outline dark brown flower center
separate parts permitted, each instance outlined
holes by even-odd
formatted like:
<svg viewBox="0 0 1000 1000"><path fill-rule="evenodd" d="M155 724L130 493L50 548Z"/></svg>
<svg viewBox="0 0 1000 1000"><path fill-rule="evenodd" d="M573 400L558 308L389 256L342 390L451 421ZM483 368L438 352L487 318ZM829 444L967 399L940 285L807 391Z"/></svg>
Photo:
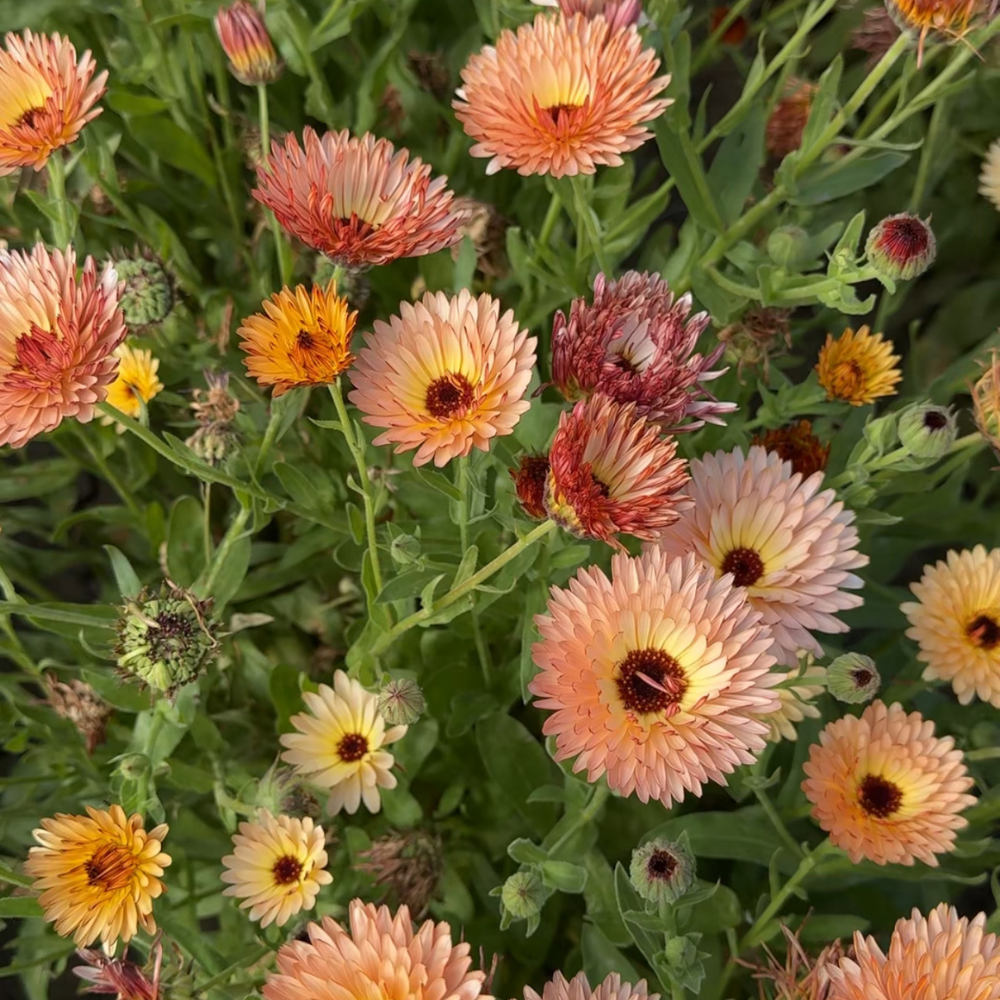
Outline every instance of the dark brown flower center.
<svg viewBox="0 0 1000 1000"><path fill-rule="evenodd" d="M886 819L893 815L900 807L902 802L902 793L898 786L882 777L868 774L862 781L858 791L858 800L861 807L867 814L879 819Z"/></svg>
<svg viewBox="0 0 1000 1000"><path fill-rule="evenodd" d="M640 370L638 366L629 358L619 354L611 361L612 365L624 373L631 375L638 374Z"/></svg>
<svg viewBox="0 0 1000 1000"><path fill-rule="evenodd" d="M985 614L980 614L967 626L966 633L973 643L983 649L992 650L1000 644L1000 626L992 616Z"/></svg>
<svg viewBox="0 0 1000 1000"><path fill-rule="evenodd" d="M732 550L724 557L721 568L722 573L732 573L736 586L747 587L752 586L764 573L764 565L760 556L755 550L741 547Z"/></svg>
<svg viewBox="0 0 1000 1000"><path fill-rule="evenodd" d="M946 416L939 410L929 410L925 413L923 422L926 428L933 431L940 430L947 426L948 421Z"/></svg>
<svg viewBox="0 0 1000 1000"><path fill-rule="evenodd" d="M425 404L430 415L437 419L450 419L473 404L474 391L470 382L461 374L450 373L431 383L427 390Z"/></svg>
<svg viewBox="0 0 1000 1000"><path fill-rule="evenodd" d="M314 339L312 334L306 329L300 329L296 336L296 346L303 350L311 350L314 346Z"/></svg>
<svg viewBox="0 0 1000 1000"><path fill-rule="evenodd" d="M873 673L869 670L862 667L851 672L851 677L856 686L860 689L866 687L873 680Z"/></svg>
<svg viewBox="0 0 1000 1000"><path fill-rule="evenodd" d="M570 104L558 104L542 109L547 113L551 119L553 124L558 124L561 118L564 120L573 114L581 106Z"/></svg>
<svg viewBox="0 0 1000 1000"><path fill-rule="evenodd" d="M302 870L302 864L296 857L285 855L276 860L272 869L273 878L276 885L288 885L299 880Z"/></svg>
<svg viewBox="0 0 1000 1000"><path fill-rule="evenodd" d="M652 879L670 882L677 867L677 858L667 850L655 850L650 857L647 866L647 874Z"/></svg>
<svg viewBox="0 0 1000 1000"><path fill-rule="evenodd" d="M353 763L359 761L368 753L369 745L367 737L359 733L348 733L343 736L337 746L337 754L343 763Z"/></svg>
<svg viewBox="0 0 1000 1000"><path fill-rule="evenodd" d="M688 682L680 665L669 654L659 649L631 650L616 668L616 684L619 697L627 710L643 715L667 711L668 715L676 714L679 703L688 687Z"/></svg>
<svg viewBox="0 0 1000 1000"><path fill-rule="evenodd" d="M125 846L117 844L103 844L84 864L88 885L108 891L114 891L128 886L132 881L138 866L135 855Z"/></svg>
<svg viewBox="0 0 1000 1000"><path fill-rule="evenodd" d="M593 483L598 489L604 498L608 498L611 492L610 487L597 477L598 476L591 471L591 479Z"/></svg>
<svg viewBox="0 0 1000 1000"><path fill-rule="evenodd" d="M15 123L16 126L24 126L30 128L36 127L38 116L44 111L44 107L32 107L23 112L18 118Z"/></svg>

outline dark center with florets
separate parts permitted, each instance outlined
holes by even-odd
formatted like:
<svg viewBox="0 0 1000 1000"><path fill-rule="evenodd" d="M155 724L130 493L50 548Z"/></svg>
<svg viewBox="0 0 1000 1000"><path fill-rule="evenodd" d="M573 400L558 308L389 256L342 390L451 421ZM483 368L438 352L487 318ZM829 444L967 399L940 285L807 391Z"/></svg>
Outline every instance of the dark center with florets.
<svg viewBox="0 0 1000 1000"><path fill-rule="evenodd" d="M902 793L898 786L882 777L868 774L862 781L858 791L858 800L861 807L867 814L879 819L885 819L891 816L899 809L902 802Z"/></svg>
<svg viewBox="0 0 1000 1000"><path fill-rule="evenodd" d="M297 881L302 871L302 864L296 857L285 855L276 860L272 869L272 875L276 885L288 885Z"/></svg>
<svg viewBox="0 0 1000 1000"><path fill-rule="evenodd" d="M1000 626L994 618L985 614L980 614L969 624L966 630L967 634L973 643L983 649L991 650L1000 645Z"/></svg>
<svg viewBox="0 0 1000 1000"><path fill-rule="evenodd" d="M567 104L558 104L543 109L549 116L553 124L558 124L560 119L565 119L578 109L579 105Z"/></svg>
<svg viewBox="0 0 1000 1000"><path fill-rule="evenodd" d="M611 492L610 487L597 477L598 476L591 471L591 478L592 482L598 489L600 493L604 498L608 498Z"/></svg>
<svg viewBox="0 0 1000 1000"><path fill-rule="evenodd" d="M170 658L182 653L188 647L194 634L195 624L191 618L177 612L161 612L154 619L158 627L149 629L148 636L152 659Z"/></svg>
<svg viewBox="0 0 1000 1000"><path fill-rule="evenodd" d="M450 419L473 403L474 393L471 383L461 374L449 374L432 382L427 390L425 404L430 415L437 419Z"/></svg>
<svg viewBox="0 0 1000 1000"><path fill-rule="evenodd" d="M313 348L314 344L314 339L311 333L304 329L300 329L296 336L296 345L303 350L309 350Z"/></svg>
<svg viewBox="0 0 1000 1000"><path fill-rule="evenodd" d="M36 127L38 116L44 111L44 107L34 107L28 109L21 114L15 123L18 126L24 126L30 128Z"/></svg>
<svg viewBox="0 0 1000 1000"><path fill-rule="evenodd" d="M916 218L903 218L894 220L886 226L885 235L890 252L904 261L925 253L928 247L928 229L922 221Z"/></svg>
<svg viewBox="0 0 1000 1000"><path fill-rule="evenodd" d="M721 567L722 573L731 573L737 586L748 587L757 582L764 573L764 565L760 556L755 550L741 547L734 549L727 553L723 560Z"/></svg>
<svg viewBox="0 0 1000 1000"><path fill-rule="evenodd" d="M863 689L869 685L873 678L873 673L869 670L862 667L851 672L850 676L852 680L859 689Z"/></svg>
<svg viewBox="0 0 1000 1000"><path fill-rule="evenodd" d="M689 686L683 670L674 658L660 649L631 650L616 668L616 684L619 697L627 710L643 715L669 710L672 715Z"/></svg>
<svg viewBox="0 0 1000 1000"><path fill-rule="evenodd" d="M939 410L929 410L925 412L923 422L925 427L932 431L937 431L946 427L948 423L946 415Z"/></svg>
<svg viewBox="0 0 1000 1000"><path fill-rule="evenodd" d="M678 864L677 858L670 852L662 849L653 851L647 864L647 874L651 879L669 882L673 876Z"/></svg>
<svg viewBox="0 0 1000 1000"><path fill-rule="evenodd" d="M137 867L135 855L125 846L117 844L104 844L83 864L89 886L110 891L121 889L130 884Z"/></svg>
<svg viewBox="0 0 1000 1000"><path fill-rule="evenodd" d="M359 761L368 753L369 745L367 737L359 733L348 733L343 736L337 746L337 753L341 761L347 763L353 763Z"/></svg>

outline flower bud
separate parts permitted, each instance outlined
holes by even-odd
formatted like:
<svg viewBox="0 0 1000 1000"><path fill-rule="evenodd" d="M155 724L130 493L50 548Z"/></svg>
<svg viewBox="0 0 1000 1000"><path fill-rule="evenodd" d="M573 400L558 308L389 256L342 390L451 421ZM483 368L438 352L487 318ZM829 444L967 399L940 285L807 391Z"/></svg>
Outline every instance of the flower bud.
<svg viewBox="0 0 1000 1000"><path fill-rule="evenodd" d="M994 351L989 361L979 361L984 371L972 388L973 408L975 422L980 432L990 443L996 453L1000 456L1000 351Z"/></svg>
<svg viewBox="0 0 1000 1000"><path fill-rule="evenodd" d="M384 684L380 690L378 703L379 711L387 724L392 726L401 725L411 725L417 721L426 709L426 704L423 693L416 681L410 679L402 678L390 680Z"/></svg>
<svg viewBox="0 0 1000 1000"><path fill-rule="evenodd" d="M787 267L806 260L809 250L809 236L805 230L797 226L790 225L776 228L768 237L766 245L767 253L776 264Z"/></svg>
<svg viewBox="0 0 1000 1000"><path fill-rule="evenodd" d="M688 847L686 838L675 842L660 838L650 840L633 851L630 868L631 883L639 895L650 902L672 904L682 897L692 886L695 876L695 860Z"/></svg>
<svg viewBox="0 0 1000 1000"><path fill-rule="evenodd" d="M228 424L221 422L215 422L200 427L185 440L185 444L193 450L196 455L209 465L217 466L223 463L227 456L231 453L236 442L236 435Z"/></svg>
<svg viewBox="0 0 1000 1000"><path fill-rule="evenodd" d="M527 919L539 914L550 893L546 888L538 872L533 867L518 872L507 879L503 886L501 896L504 907L514 919Z"/></svg>
<svg viewBox="0 0 1000 1000"><path fill-rule="evenodd" d="M870 265L879 273L893 280L909 280L921 274L929 268L936 256L936 240L928 222L907 213L901 213L884 219L873 228L866 243L866 252Z"/></svg>
<svg viewBox="0 0 1000 1000"><path fill-rule="evenodd" d="M879 690L881 679L873 659L861 654L849 653L837 657L828 668L828 691L839 701L850 704L861 704L870 700Z"/></svg>
<svg viewBox="0 0 1000 1000"><path fill-rule="evenodd" d="M220 9L215 17L215 27L220 43L230 62L230 70L235 78L245 85L253 86L274 82L282 75L283 65L276 52L263 18L263 4L258 8L248 0L237 0L228 7Z"/></svg>
<svg viewBox="0 0 1000 1000"><path fill-rule="evenodd" d="M939 459L949 452L957 436L957 422L950 408L932 405L915 404L906 408L899 418L898 433L901 444L913 457L920 459Z"/></svg>
<svg viewBox="0 0 1000 1000"><path fill-rule="evenodd" d="M113 261L119 281L125 283L120 304L126 324L134 331L162 323L170 313L174 304L173 284L170 276L160 261L150 256L135 255Z"/></svg>
<svg viewBox="0 0 1000 1000"><path fill-rule="evenodd" d="M516 492L523 510L529 517L540 520L548 517L544 501L549 473L549 460L546 456L527 454L520 457L518 469L509 470L515 485Z"/></svg>

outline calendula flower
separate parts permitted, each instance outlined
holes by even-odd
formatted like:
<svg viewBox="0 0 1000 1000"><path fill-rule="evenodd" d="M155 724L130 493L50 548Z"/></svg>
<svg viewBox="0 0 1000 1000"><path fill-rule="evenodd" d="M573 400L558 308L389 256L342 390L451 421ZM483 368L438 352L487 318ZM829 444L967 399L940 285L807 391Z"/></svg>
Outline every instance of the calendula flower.
<svg viewBox="0 0 1000 1000"><path fill-rule="evenodd" d="M642 802L657 798L667 809L689 792L698 795L709 780L725 784L725 776L764 748L768 715L778 709L770 633L742 591L727 578L719 579L693 555L672 561L654 549L635 559L623 554L613 556L611 580L596 565L579 571L566 589L552 588L547 613L535 618L542 639L531 650L540 672L528 685L538 708L553 713L544 720L543 732L556 738L556 760L575 758L572 768L594 782L606 773L610 788L623 795L636 794Z"/></svg>
<svg viewBox="0 0 1000 1000"><path fill-rule="evenodd" d="M391 143L367 133L358 139L345 131L320 136L308 126L303 133L304 150L294 135L286 135L283 146L275 141L265 162L257 168L258 186L253 196L272 210L283 227L303 242L349 268L385 264L399 258L427 255L459 242L464 215L455 210L446 177L430 180L430 167L404 149L397 152Z"/></svg>
<svg viewBox="0 0 1000 1000"><path fill-rule="evenodd" d="M719 575L731 574L736 586L745 588L749 601L761 614L776 638L773 652L779 663L796 666L800 649L821 657L823 650L812 633L840 633L848 630L835 613L862 605L862 597L846 592L861 587L863 582L851 571L866 565L869 559L857 551L858 538L853 512L844 508L832 489L820 492L823 477L819 472L805 480L777 455L753 446L745 457L741 450L706 455L690 464L692 505L682 512L680 520L662 534L657 544L671 556L694 552Z"/></svg>
<svg viewBox="0 0 1000 1000"><path fill-rule="evenodd" d="M214 19L216 33L229 61L231 73L242 83L252 86L274 82L281 76L283 65L276 52L265 23L263 1L258 7L248 0L237 0L227 7L220 8Z"/></svg>
<svg viewBox="0 0 1000 1000"><path fill-rule="evenodd" d="M957 830L968 824L959 814L976 801L968 792L974 783L965 766L963 755L951 737L936 738L933 723L915 712L908 715L899 703L889 707L875 700L860 717L846 716L826 726L803 768L807 777L801 787L813 806L812 815L836 846L844 850L855 864L865 857L879 864L896 863L911 865L918 859L933 867L939 865L936 855L952 851Z"/></svg>
<svg viewBox="0 0 1000 1000"><path fill-rule="evenodd" d="M981 375L971 388L974 418L980 433L988 440L994 451L1000 454L1000 351L993 350L989 360L982 360L978 362L983 371Z"/></svg>
<svg viewBox="0 0 1000 1000"><path fill-rule="evenodd" d="M906 634L919 644L918 659L926 663L923 679L950 681L960 704L969 704L975 696L1000 708L1000 548L988 551L980 544L970 551L949 551L945 560L924 568L921 581L910 585L917 601L904 603L901 608L911 625Z"/></svg>
<svg viewBox="0 0 1000 1000"><path fill-rule="evenodd" d="M153 966L152 979L147 977L144 970L126 958L111 957L101 950L91 949L78 949L77 954L87 964L73 967L72 972L87 984L82 992L94 994L112 994L119 1000L159 1000L159 975L162 962L162 945L157 941L153 946L150 961Z"/></svg>
<svg viewBox="0 0 1000 1000"><path fill-rule="evenodd" d="M828 1000L932 1000L995 1000L1000 994L1000 943L995 935L985 933L987 917L983 912L971 920L960 916L955 908L941 903L925 918L916 908L909 919L900 919L895 925L887 953L883 953L875 939L855 932L853 955L826 969L830 980Z"/></svg>
<svg viewBox="0 0 1000 1000"><path fill-rule="evenodd" d="M550 467L544 503L549 516L571 533L618 545L617 534L629 534L642 539L653 539L677 520L688 498L680 492L689 480L684 460L677 457L676 441L660 437L658 426L637 415L635 404L621 405L603 396L596 396L561 414L549 457Z"/></svg>
<svg viewBox="0 0 1000 1000"><path fill-rule="evenodd" d="M222 895L239 897L241 909L250 909L249 918L265 927L272 923L282 927L295 913L313 908L321 886L332 883L332 875L326 870L325 832L308 817L299 819L284 815L275 816L265 809L260 809L254 822L240 822L239 832L233 836L234 853L221 859L225 869L221 877L228 885Z"/></svg>
<svg viewBox="0 0 1000 1000"><path fill-rule="evenodd" d="M829 399L847 402L855 406L866 405L881 397L895 395L903 375L897 366L901 357L892 353L892 343L883 339L882 333L872 335L867 326L863 326L856 332L848 328L836 339L830 333L820 353L816 369L820 384L826 391Z"/></svg>
<svg viewBox="0 0 1000 1000"><path fill-rule="evenodd" d="M886 8L893 20L902 28L919 30L918 57L918 68L921 64L924 46L928 33L933 30L958 38L965 33L974 14L980 6L980 0L885 0Z"/></svg>
<svg viewBox="0 0 1000 1000"><path fill-rule="evenodd" d="M552 341L552 377L566 398L574 400L600 392L619 403L635 403L638 412L672 429L694 429L707 422L722 423L719 415L734 411L736 404L717 402L702 384L723 375L727 369L711 371L725 348L721 343L706 356L692 352L711 319L705 311L688 318L693 304L690 294L676 298L659 275L631 271L609 283L602 273L595 280L592 306L582 298L573 301L568 319L561 310L555 314Z"/></svg>
<svg viewBox="0 0 1000 1000"><path fill-rule="evenodd" d="M35 879L34 888L40 891L39 902L58 934L70 936L82 947L99 939L110 950L119 939L128 943L140 928L151 934L157 929L152 913L153 902L165 890L160 878L172 859L160 848L169 828L165 824L145 832L143 818L137 814L128 817L116 803L108 811L87 807L87 816L61 814L41 820L41 828L32 832L39 846L31 848L23 870Z"/></svg>
<svg viewBox="0 0 1000 1000"><path fill-rule="evenodd" d="M631 884L642 898L659 905L665 904L670 905L682 898L695 882L695 859L690 850L686 838L681 842L670 841L663 838L652 838L632 852L629 872Z"/></svg>
<svg viewBox="0 0 1000 1000"><path fill-rule="evenodd" d="M578 13L569 18L539 14L533 23L522 25L516 33L505 29L494 44L473 55L461 73L463 84L453 105L458 119L475 142L471 155L490 158L487 174L514 167L521 175L550 174L555 177L594 173L598 165L620 166L623 153L637 148L653 135L643 123L659 116L671 101L657 97L669 83L669 76L655 77L659 63L652 48L644 48L635 26L614 30L604 17L589 19Z"/></svg>
<svg viewBox="0 0 1000 1000"><path fill-rule="evenodd" d="M332 816L342 809L351 814L357 811L362 802L370 812L378 812L381 806L379 788L395 788L397 781L391 770L395 759L384 747L400 739L407 732L407 726L399 725L386 729L385 721L378 711L378 695L368 691L357 681L338 669L334 675L334 688L321 684L317 693L303 692L303 699L309 712L296 714L290 721L297 731L281 735L280 740L285 749L281 758L312 784L331 789L327 810Z"/></svg>
<svg viewBox="0 0 1000 1000"><path fill-rule="evenodd" d="M780 742L783 738L792 741L798 739L797 725L807 718L819 718L822 714L813 703L825 690L826 669L810 663L803 669L797 669L779 675L778 679L781 685L774 690L779 699L779 709L765 719L769 726L768 742Z"/></svg>
<svg viewBox="0 0 1000 1000"><path fill-rule="evenodd" d="M1000 138L991 144L983 161L979 181L979 193L989 200L996 208L1000 211Z"/></svg>
<svg viewBox="0 0 1000 1000"><path fill-rule="evenodd" d="M137 349L124 344L117 348L115 355L118 359L118 374L108 388L106 400L109 404L133 419L139 418L145 405L163 390L164 386L157 377L159 362L148 349ZM115 422L112 417L102 416L101 423L110 424ZM118 433L124 433L124 427L118 424Z"/></svg>
<svg viewBox="0 0 1000 1000"><path fill-rule="evenodd" d="M611 973L595 988L591 987L585 973L581 972L568 981L561 972L556 972L552 980L545 984L541 996L530 987L524 987L524 1000L658 1000L659 994L650 994L645 980L641 980L634 985L622 982L621 977L618 973Z"/></svg>
<svg viewBox="0 0 1000 1000"><path fill-rule="evenodd" d="M642 0L533 0L538 6L557 7L566 18L578 13L588 18L602 16L614 30L640 23L642 16Z"/></svg>
<svg viewBox="0 0 1000 1000"><path fill-rule="evenodd" d="M433 461L439 468L455 457L468 455L474 446L487 451L493 438L510 434L530 403L524 398L535 361L536 340L518 326L511 309L501 315L499 301L485 294L475 298L465 289L456 296L427 292L419 302L401 304L399 316L393 316L388 324L377 320L353 371L351 401L362 411L366 424L387 429L375 439L375 445L394 444L398 453L415 449L414 466Z"/></svg>
<svg viewBox="0 0 1000 1000"><path fill-rule="evenodd" d="M94 260L86 257L79 279L74 249L49 253L40 243L30 252L0 250L0 443L20 447L39 434L55 429L67 416L86 423L93 418L95 405L106 397L110 383L115 379L119 359L113 354L127 334L119 306L118 282L115 270L108 264L99 277Z"/></svg>
<svg viewBox="0 0 1000 1000"><path fill-rule="evenodd" d="M871 231L867 239L865 251L871 266L880 273L895 281L912 279L925 272L932 265L937 253L936 238L928 222L906 212L882 219Z"/></svg>
<svg viewBox="0 0 1000 1000"><path fill-rule="evenodd" d="M549 458L544 455L527 454L520 457L518 468L509 470L515 485L515 490L522 509L527 516L539 520L544 519L548 516L545 506L545 496L548 485L550 467Z"/></svg>
<svg viewBox="0 0 1000 1000"><path fill-rule="evenodd" d="M22 35L6 34L4 49L0 53L0 177L20 168L32 167L36 171L43 168L54 151L75 141L83 127L102 112L95 105L105 92L106 70L94 78L96 66L88 50L79 60L73 44L61 35L37 35L26 29Z"/></svg>
<svg viewBox="0 0 1000 1000"><path fill-rule="evenodd" d="M262 303L263 311L247 318L239 328L240 348L249 355L243 360L249 374L262 386L272 386L275 398L294 388L333 383L351 364L354 359L350 352L350 344L357 317L357 311L350 311L346 298L338 296L336 286L331 282L325 288L316 286L309 290L300 284L293 290L285 288Z"/></svg>
<svg viewBox="0 0 1000 1000"><path fill-rule="evenodd" d="M824 444L812 431L812 423L806 419L780 428L768 430L762 434L754 437L753 444L762 446L768 452L778 455L782 460L790 463L794 472L799 473L805 480L817 472L825 470L831 447Z"/></svg>
<svg viewBox="0 0 1000 1000"><path fill-rule="evenodd" d="M308 941L295 940L282 945L277 956L278 971L270 975L262 990L264 1000L332 1000L336 997L385 997L394 1000L428 1000L439 997L443 1000L493 1000L482 993L486 974L471 969L470 946L466 941L454 945L449 924L426 921L415 932L407 906L401 906L394 916L387 906L376 907L356 899L349 904L349 929L345 929L330 917L307 926Z"/></svg>
<svg viewBox="0 0 1000 1000"><path fill-rule="evenodd" d="M786 95L775 106L767 122L765 133L765 143L768 153L777 158L782 159L800 148L804 131L812 108L812 102L818 88L813 84L799 80L790 80L787 86Z"/></svg>

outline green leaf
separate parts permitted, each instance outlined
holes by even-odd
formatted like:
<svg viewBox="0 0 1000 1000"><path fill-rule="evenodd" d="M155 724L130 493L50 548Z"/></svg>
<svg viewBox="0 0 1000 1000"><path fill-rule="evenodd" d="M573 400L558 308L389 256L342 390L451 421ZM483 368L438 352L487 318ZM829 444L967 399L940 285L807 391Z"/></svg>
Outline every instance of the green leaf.
<svg viewBox="0 0 1000 1000"><path fill-rule="evenodd" d="M213 610L220 613L240 589L249 569L252 551L252 539L248 534L237 539L230 547L217 573L210 594L214 601Z"/></svg>
<svg viewBox="0 0 1000 1000"><path fill-rule="evenodd" d="M520 864L531 864L543 862L547 859L547 852L541 847L527 838L517 838L508 845L507 853L512 859Z"/></svg>
<svg viewBox="0 0 1000 1000"><path fill-rule="evenodd" d="M142 585L129 560L118 548L112 545L102 546L110 558L117 585L122 598L135 598L140 592Z"/></svg>
<svg viewBox="0 0 1000 1000"><path fill-rule="evenodd" d="M44 912L36 898L32 896L15 897L11 896L0 897L0 918L26 918L43 916Z"/></svg>
<svg viewBox="0 0 1000 1000"><path fill-rule="evenodd" d="M624 981L636 983L643 977L629 960L597 925L590 923L584 923L581 935L581 947L584 968L590 983L601 983L610 973L618 973Z"/></svg>
<svg viewBox="0 0 1000 1000"><path fill-rule="evenodd" d="M805 173L797 183L795 194L788 199L793 205L804 206L816 205L834 201L876 184L905 164L911 158L911 154L897 151L880 151L866 154L849 162L830 164L826 163L815 166Z"/></svg>
<svg viewBox="0 0 1000 1000"><path fill-rule="evenodd" d="M205 559L202 504L192 496L182 496L172 504L167 528L167 565L171 580L182 588L191 587L205 568Z"/></svg>
<svg viewBox="0 0 1000 1000"><path fill-rule="evenodd" d="M435 471L421 468L414 470L419 478L427 485L454 500L459 501L463 498L461 492L445 475Z"/></svg>
<svg viewBox="0 0 1000 1000"><path fill-rule="evenodd" d="M215 169L210 156L196 139L165 114L127 118L128 129L139 145L145 150L169 165L195 176L210 189L214 190L216 186Z"/></svg>
<svg viewBox="0 0 1000 1000"><path fill-rule="evenodd" d="M708 181L726 225L730 226L738 219L758 177L764 161L764 134L767 116L763 102L755 102L745 120L725 138L715 156L708 174Z"/></svg>
<svg viewBox="0 0 1000 1000"><path fill-rule="evenodd" d="M0 475L0 503L43 496L68 486L75 480L79 470L77 464L67 459L51 459L4 469Z"/></svg>
<svg viewBox="0 0 1000 1000"><path fill-rule="evenodd" d="M675 181L687 208L697 223L715 234L721 233L725 228L719 208L716 203L700 157L695 149L690 136L686 130L677 131L666 117L661 117L657 122L655 128L657 142L662 162Z"/></svg>
<svg viewBox="0 0 1000 1000"><path fill-rule="evenodd" d="M474 242L469 235L465 235L459 246L459 252L454 265L454 275L452 283L453 292L457 293L463 290L472 288L478 259Z"/></svg>
<svg viewBox="0 0 1000 1000"><path fill-rule="evenodd" d="M566 861L546 860L539 865L544 884L549 887L565 893L576 894L582 893L586 885L587 879L587 872L584 867Z"/></svg>
<svg viewBox="0 0 1000 1000"><path fill-rule="evenodd" d="M33 883L33 879L29 877L19 874L4 864L0 862L0 882L7 883L26 888L30 887Z"/></svg>

